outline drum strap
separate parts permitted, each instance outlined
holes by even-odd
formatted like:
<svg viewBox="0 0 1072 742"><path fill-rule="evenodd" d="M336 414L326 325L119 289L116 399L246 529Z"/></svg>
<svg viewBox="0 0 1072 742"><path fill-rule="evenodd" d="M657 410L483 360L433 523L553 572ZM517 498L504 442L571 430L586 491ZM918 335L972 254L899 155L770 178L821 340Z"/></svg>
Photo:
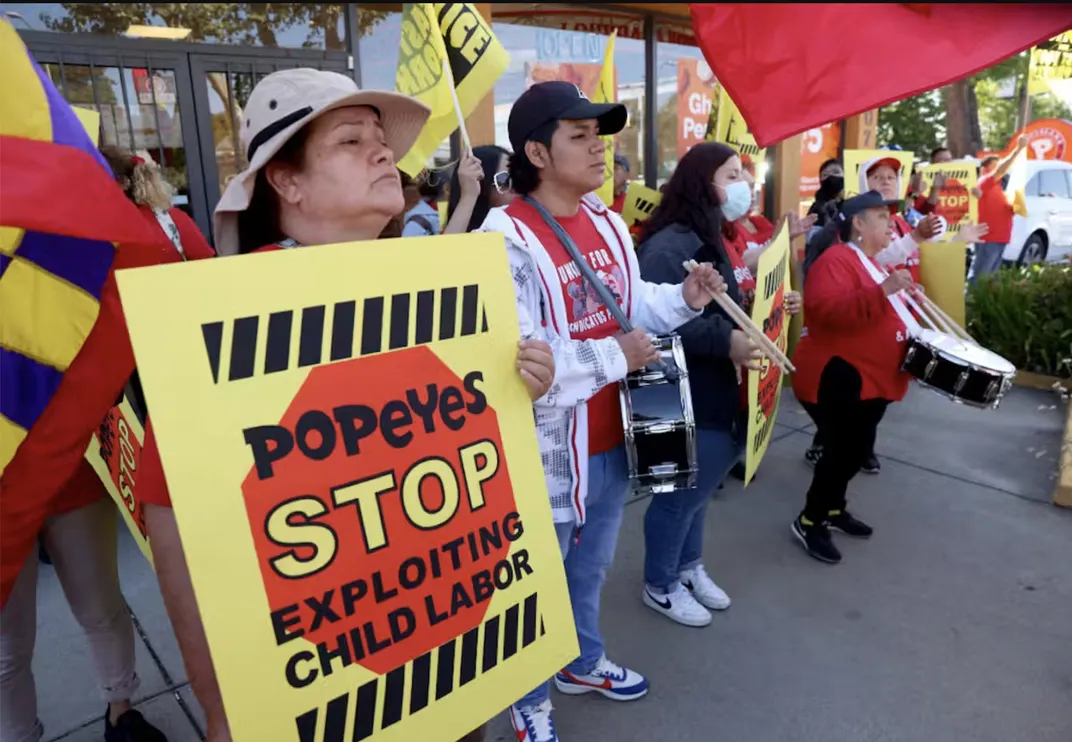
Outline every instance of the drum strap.
<svg viewBox="0 0 1072 742"><path fill-rule="evenodd" d="M568 233L546 209L543 205L527 196L521 196L522 200L534 208L555 235L584 278L592 287L624 333L632 332L634 328L618 303L619 297L598 277ZM661 361L657 363L668 379L675 381L678 377L677 372Z"/></svg>
<svg viewBox="0 0 1072 742"><path fill-rule="evenodd" d="M623 332L627 333L631 332L633 328L618 303L619 297L600 279L582 255L579 249L566 231L551 214L547 211L543 205L527 196L522 196L522 200L532 206L539 214L547 225L553 232L584 278L594 289L610 313L618 323Z"/></svg>
<svg viewBox="0 0 1072 742"><path fill-rule="evenodd" d="M919 335L921 327L906 306L903 298L898 294L886 296L889 302L904 324L909 335L915 337ZM889 275L877 266L854 244L850 242L846 245L854 251L868 273L877 284L881 284Z"/></svg>

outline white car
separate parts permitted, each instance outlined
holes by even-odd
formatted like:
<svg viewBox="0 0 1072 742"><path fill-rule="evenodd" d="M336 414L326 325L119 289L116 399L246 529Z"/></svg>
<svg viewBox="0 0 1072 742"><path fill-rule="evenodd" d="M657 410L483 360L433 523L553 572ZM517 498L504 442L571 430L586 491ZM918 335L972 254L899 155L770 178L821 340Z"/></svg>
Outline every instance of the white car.
<svg viewBox="0 0 1072 742"><path fill-rule="evenodd" d="M1072 253L1072 163L1056 160L1028 160L1028 178L1025 193L1028 216L1015 216L1010 242L1003 253L1003 261L1026 265L1047 261L1067 260Z"/></svg>

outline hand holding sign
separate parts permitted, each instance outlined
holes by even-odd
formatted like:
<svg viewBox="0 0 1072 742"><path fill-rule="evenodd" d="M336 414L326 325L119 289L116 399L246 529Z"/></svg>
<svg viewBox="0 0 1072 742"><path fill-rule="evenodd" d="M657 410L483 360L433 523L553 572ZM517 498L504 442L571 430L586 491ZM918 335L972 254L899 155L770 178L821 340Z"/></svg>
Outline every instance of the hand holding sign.
<svg viewBox="0 0 1072 742"><path fill-rule="evenodd" d="M554 359L550 345L544 341L536 340L524 340L519 343L517 365L518 371L527 388L531 399L536 400L544 396L550 388L554 380L555 370Z"/></svg>

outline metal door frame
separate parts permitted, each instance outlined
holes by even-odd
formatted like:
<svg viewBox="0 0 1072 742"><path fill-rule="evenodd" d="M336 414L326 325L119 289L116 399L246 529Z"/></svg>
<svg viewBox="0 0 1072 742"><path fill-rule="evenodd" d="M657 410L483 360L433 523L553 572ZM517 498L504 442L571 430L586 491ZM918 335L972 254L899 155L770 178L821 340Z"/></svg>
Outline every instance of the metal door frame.
<svg viewBox="0 0 1072 742"><path fill-rule="evenodd" d="M215 144L211 122L208 88L205 83L210 72L222 72L229 73L251 73L258 78L280 69L308 66L350 74L348 54L344 52L329 52L289 49L287 54L270 55L221 52L217 46L208 51L202 46L199 52L189 54L189 74L192 86L195 110L204 112L203 124L197 127L201 157L200 170L202 174L206 203L210 214L220 199L219 172L215 152ZM240 122L233 122L232 128L238 130ZM205 229L205 235L212 235L211 229ZM240 141L233 144L237 147L241 147Z"/></svg>
<svg viewBox="0 0 1072 742"><path fill-rule="evenodd" d="M179 113L178 120L185 148L190 207L198 226L209 241L213 243L212 212L219 198L218 174L207 89L203 82L205 72L225 70L228 66L256 70L258 74L289 67L310 66L355 75L353 50L341 51L285 48L246 47L84 34L68 34L20 29L18 33L39 64L76 64L89 66L139 68L144 61L144 69L174 70Z"/></svg>

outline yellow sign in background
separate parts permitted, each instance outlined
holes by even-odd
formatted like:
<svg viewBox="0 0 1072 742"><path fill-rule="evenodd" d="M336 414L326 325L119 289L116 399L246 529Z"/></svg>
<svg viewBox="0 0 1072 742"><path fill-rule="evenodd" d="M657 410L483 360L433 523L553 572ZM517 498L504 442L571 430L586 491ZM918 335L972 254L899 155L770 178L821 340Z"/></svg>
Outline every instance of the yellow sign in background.
<svg viewBox="0 0 1072 742"><path fill-rule="evenodd" d="M649 188L637 182L632 182L628 185L621 215L627 226L631 229L638 224L643 222L650 218L655 209L661 201L662 195L659 191Z"/></svg>
<svg viewBox="0 0 1072 742"><path fill-rule="evenodd" d="M791 290L790 240L787 226L783 226L770 245L761 255L757 271L757 284L751 316L752 320L783 353L787 351L789 318L785 310L785 294ZM768 447L777 417L783 385L780 368L767 357L762 360L762 370L748 372L748 427L746 445L746 485L751 481Z"/></svg>
<svg viewBox="0 0 1072 742"><path fill-rule="evenodd" d="M912 152L884 150L845 149L843 155L845 198L861 194L861 169L864 163L877 158L892 158L898 160L901 164L900 179L900 192L898 198L903 200L907 193L914 156Z"/></svg>
<svg viewBox="0 0 1072 742"><path fill-rule="evenodd" d="M966 244L959 242L927 242L920 245L920 281L925 288L928 298L932 300L962 327L967 327L964 290L966 275Z"/></svg>
<svg viewBox="0 0 1072 742"><path fill-rule="evenodd" d="M755 158L759 156L760 149L735 103L731 99L725 89L720 86L714 132L708 134L707 139L722 142L729 145L740 154Z"/></svg>
<svg viewBox="0 0 1072 742"><path fill-rule="evenodd" d="M978 200L971 192L976 186L977 177L974 163L961 161L928 165L919 169L922 179L921 191L929 197L936 174L941 173L946 176L946 184L939 192L939 200L936 210L937 215L942 218L945 227L939 241L954 241L964 226L978 222Z"/></svg>
<svg viewBox="0 0 1072 742"><path fill-rule="evenodd" d="M314 247L119 272L120 292L184 547L235 742L281 741L458 739L560 669L579 653L527 392L515 371L518 331L513 284L501 234L480 234Z"/></svg>

